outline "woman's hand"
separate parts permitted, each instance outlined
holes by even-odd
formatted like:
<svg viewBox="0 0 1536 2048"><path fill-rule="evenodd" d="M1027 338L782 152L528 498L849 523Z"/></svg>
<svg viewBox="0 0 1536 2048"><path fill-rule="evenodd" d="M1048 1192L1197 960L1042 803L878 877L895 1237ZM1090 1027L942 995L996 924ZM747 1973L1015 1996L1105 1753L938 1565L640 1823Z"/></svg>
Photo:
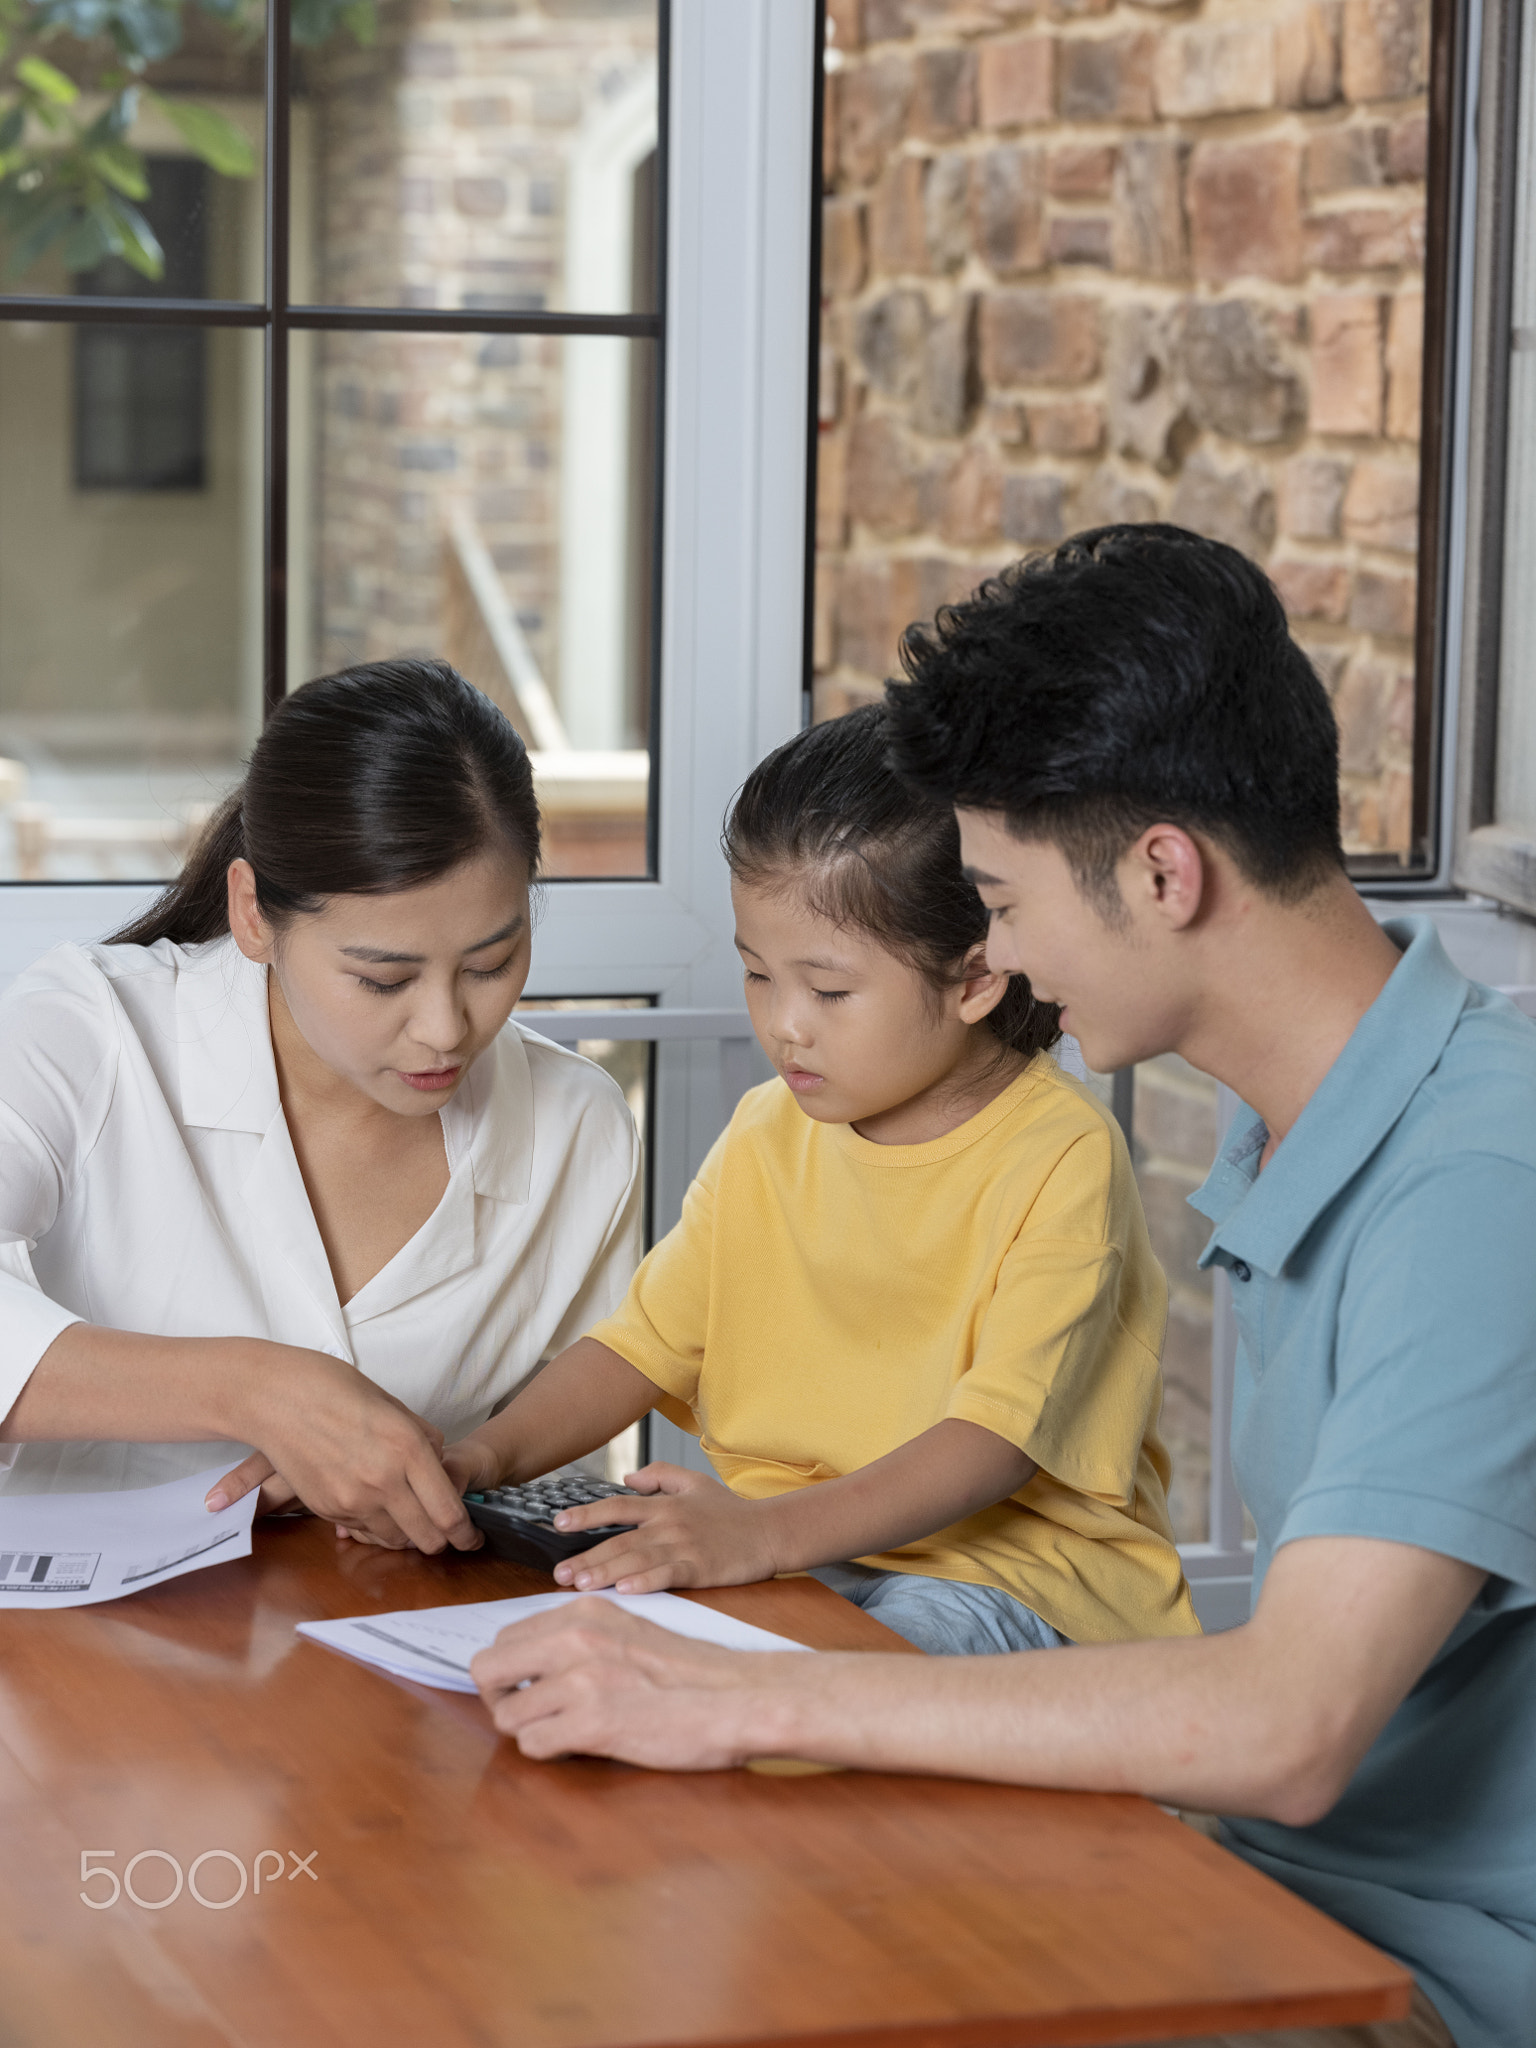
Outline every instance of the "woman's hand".
<svg viewBox="0 0 1536 2048"><path fill-rule="evenodd" d="M257 1485L279 1478L308 1510L350 1532L391 1548L413 1546L434 1554L448 1545L471 1551L482 1543L442 1462L442 1435L348 1363L324 1353L259 1341L232 1340L244 1370L235 1429L260 1449L214 1485L206 1499L211 1510L227 1506Z"/></svg>
<svg viewBox="0 0 1536 2048"><path fill-rule="evenodd" d="M442 1461L449 1480L459 1495L486 1490L500 1483L501 1462L493 1448L473 1435L443 1449ZM382 1540L363 1529L338 1525L336 1533L340 1539L366 1543L377 1543ZM385 1547L403 1547L399 1542Z"/></svg>
<svg viewBox="0 0 1536 2048"><path fill-rule="evenodd" d="M666 1463L653 1463L627 1478L626 1486L655 1497L644 1502L611 1497L557 1513L554 1527L565 1532L625 1522L635 1527L555 1567L556 1582L584 1592L611 1587L620 1593L644 1593L674 1586L699 1587L749 1583L773 1577L779 1568L772 1543L775 1501L745 1502L709 1476Z"/></svg>
<svg viewBox="0 0 1536 2048"><path fill-rule="evenodd" d="M282 1476L274 1475L262 1483L256 1511L257 1518L293 1511L298 1498L294 1489ZM297 1505L302 1511L302 1502Z"/></svg>

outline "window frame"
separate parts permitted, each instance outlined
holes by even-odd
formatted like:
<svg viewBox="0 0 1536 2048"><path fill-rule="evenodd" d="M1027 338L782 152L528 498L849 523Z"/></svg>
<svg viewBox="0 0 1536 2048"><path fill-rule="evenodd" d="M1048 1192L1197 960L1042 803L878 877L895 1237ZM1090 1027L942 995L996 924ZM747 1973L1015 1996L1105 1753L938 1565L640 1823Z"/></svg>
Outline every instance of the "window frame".
<svg viewBox="0 0 1536 2048"><path fill-rule="evenodd" d="M1464 462L1460 464L1465 502L1465 617L1457 651L1465 682L1457 715L1454 883L1519 913L1536 916L1536 836L1497 820L1498 706L1502 644L1513 284L1519 165L1518 111L1523 68L1536 63L1536 37L1524 48L1522 0L1480 0L1481 51L1477 77L1469 80L1469 206L1473 219L1470 256L1460 288L1471 370Z"/></svg>
<svg viewBox="0 0 1536 2048"><path fill-rule="evenodd" d="M1465 503L1470 327L1465 282L1473 235L1475 173L1469 176L1469 144L1475 148L1476 91L1480 65L1482 0L1431 0L1428 67L1429 157L1426 173L1423 358L1420 447L1418 583L1414 629L1413 793L1410 856L1352 855L1346 864L1351 878L1364 897L1444 898L1454 894L1460 703L1458 660L1464 621Z"/></svg>
<svg viewBox="0 0 1536 2048"><path fill-rule="evenodd" d="M292 299L294 78L291 0L267 0L265 58L265 145L261 172L264 230L264 290L261 300L190 299L146 292L117 297L81 292L62 294L0 293L0 318L81 328L99 324L167 326L189 331L231 326L262 334L264 358L263 426L262 716L267 717L283 701L295 679L289 675L289 575L293 338L298 333L451 334L482 336L594 336L651 340L657 352L657 413L664 406L668 236L665 204L657 223L656 311L613 314L341 305ZM657 0L657 192L668 191L668 60L673 0ZM647 873L654 876L659 648L653 592L651 648L651 773ZM664 463L656 462L653 514L658 535L662 528ZM657 418L654 445L665 447L665 420ZM659 549L652 563L653 581L660 577Z"/></svg>

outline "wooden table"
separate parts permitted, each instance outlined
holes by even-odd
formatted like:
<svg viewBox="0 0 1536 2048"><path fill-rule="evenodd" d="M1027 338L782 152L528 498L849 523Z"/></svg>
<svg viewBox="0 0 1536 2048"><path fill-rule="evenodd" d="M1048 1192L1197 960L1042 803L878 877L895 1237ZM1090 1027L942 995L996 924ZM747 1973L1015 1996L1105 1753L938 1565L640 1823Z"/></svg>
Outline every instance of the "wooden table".
<svg viewBox="0 0 1536 2048"><path fill-rule="evenodd" d="M253 1554L112 1604L49 1614L0 1612L0 2041L7 2048L334 2048L633 2048L633 2044L837 2044L853 2048L1020 2048L1396 2016L1407 2009L1408 1979L1396 1965L1142 1800L883 1776L657 1775L591 1760L531 1764L495 1735L478 1701L395 1682L294 1636L298 1620L545 1591L550 1582L499 1561L340 1549L324 1524L258 1527ZM819 1648L906 1648L875 1623L809 1580L703 1596ZM111 1850L102 1868L131 1878L141 1900L171 1893L175 1858L188 1884L166 1907L82 1904L81 1852ZM239 1888L261 1858L262 1889Z"/></svg>

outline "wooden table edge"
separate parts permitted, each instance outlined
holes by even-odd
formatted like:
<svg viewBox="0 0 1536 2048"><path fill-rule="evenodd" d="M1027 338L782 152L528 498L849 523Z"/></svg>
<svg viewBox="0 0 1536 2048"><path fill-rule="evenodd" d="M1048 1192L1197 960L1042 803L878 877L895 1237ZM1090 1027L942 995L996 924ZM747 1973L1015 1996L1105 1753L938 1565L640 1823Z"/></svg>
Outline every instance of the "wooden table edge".
<svg viewBox="0 0 1536 2048"><path fill-rule="evenodd" d="M1412 2005L1413 1978L1393 1965L1399 1981L1371 1990L1257 2001L1234 2000L1223 2006L1141 2007L1084 2006L1071 2013L1037 2017L1002 2013L952 2020L798 2033L730 2036L719 2048L1137 2048L1135 2044L1378 2023L1406 2018ZM697 2040L656 2038L636 2042L635 2048L700 2048Z"/></svg>

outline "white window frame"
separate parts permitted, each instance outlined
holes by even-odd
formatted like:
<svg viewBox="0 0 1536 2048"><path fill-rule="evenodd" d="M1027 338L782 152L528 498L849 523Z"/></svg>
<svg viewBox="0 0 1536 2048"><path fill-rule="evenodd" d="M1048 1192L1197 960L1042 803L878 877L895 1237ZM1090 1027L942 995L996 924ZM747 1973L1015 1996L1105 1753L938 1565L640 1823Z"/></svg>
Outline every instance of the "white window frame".
<svg viewBox="0 0 1536 2048"><path fill-rule="evenodd" d="M1527 0L1474 0L1478 60L1470 65L1465 174L1469 229L1459 308L1469 375L1463 459L1456 461L1465 535L1459 580L1465 592L1460 637L1452 643L1462 684L1455 726L1455 881L1461 888L1528 917L1536 915L1536 832L1525 822L1497 818L1498 707L1505 596L1511 357L1515 341L1511 295L1515 260L1516 202L1521 163L1536 160L1536 137L1520 135L1522 92L1528 121L1536 116L1536 11ZM1536 472L1527 453L1523 485L1528 525L1536 492Z"/></svg>

